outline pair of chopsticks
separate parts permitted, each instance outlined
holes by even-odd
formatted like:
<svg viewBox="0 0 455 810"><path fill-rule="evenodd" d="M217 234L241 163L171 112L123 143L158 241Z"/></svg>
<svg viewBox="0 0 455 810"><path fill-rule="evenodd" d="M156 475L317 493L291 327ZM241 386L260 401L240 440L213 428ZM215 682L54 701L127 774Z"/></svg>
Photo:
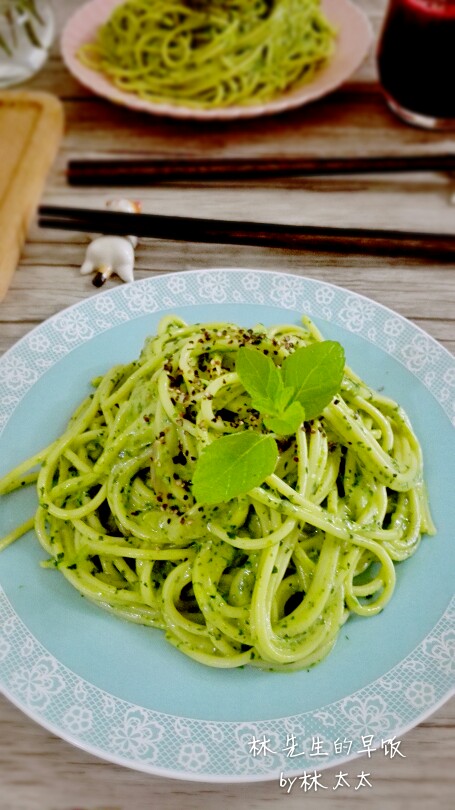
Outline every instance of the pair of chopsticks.
<svg viewBox="0 0 455 810"><path fill-rule="evenodd" d="M110 160L78 159L70 160L67 169L67 181L74 186L89 186L98 185L113 186L150 185L158 182L183 180L204 181L223 179L234 180L253 178L356 174L361 173L388 173L426 171L455 171L455 154L447 153L428 155L351 157L343 158L310 158L288 157L279 159L259 158L225 158L151 159L143 158Z"/></svg>
<svg viewBox="0 0 455 810"><path fill-rule="evenodd" d="M212 243L228 245L251 245L302 250L314 249L364 253L376 253L390 255L410 254L444 256L455 254L455 237L448 234L411 232L407 231L278 224L262 222L237 221L151 214L134 214L105 210L51 206L41 206L38 210L39 227L113 235L123 235L198 243Z"/></svg>

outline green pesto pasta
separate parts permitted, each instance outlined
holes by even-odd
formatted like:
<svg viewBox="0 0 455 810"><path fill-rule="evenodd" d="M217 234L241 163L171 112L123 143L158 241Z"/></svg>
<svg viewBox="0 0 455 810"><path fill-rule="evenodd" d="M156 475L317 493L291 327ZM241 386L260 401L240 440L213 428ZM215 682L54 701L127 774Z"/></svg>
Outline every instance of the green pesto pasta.
<svg viewBox="0 0 455 810"><path fill-rule="evenodd" d="M168 102L195 108L223 107L266 102L290 88L310 81L334 51L335 32L321 9L320 0L128 0L114 10L107 22L98 31L95 41L83 46L79 52L79 59L86 65L105 74L117 87L152 102Z"/></svg>
<svg viewBox="0 0 455 810"><path fill-rule="evenodd" d="M0 480L1 494L35 483L40 501L34 518L0 541L0 550L33 527L49 558L43 565L58 569L82 595L122 618L163 630L169 642L196 661L215 667L238 667L246 664L273 670L292 670L313 665L329 653L350 613L370 617L383 610L394 592L396 562L405 560L417 550L423 532L434 533L424 488L421 450L406 414L396 403L372 390L346 367L340 390L318 417L303 423L291 436L275 436L279 452L274 472L244 495L208 506L196 501L191 490L194 470L203 449L224 436L245 431L268 432L234 368L239 347L253 347L271 358L277 367L298 348L323 340L313 324L305 318L302 325L246 328L227 323L187 324L174 315L161 320L156 336L148 338L137 361L115 367L93 382L94 392L77 408L61 438Z"/></svg>

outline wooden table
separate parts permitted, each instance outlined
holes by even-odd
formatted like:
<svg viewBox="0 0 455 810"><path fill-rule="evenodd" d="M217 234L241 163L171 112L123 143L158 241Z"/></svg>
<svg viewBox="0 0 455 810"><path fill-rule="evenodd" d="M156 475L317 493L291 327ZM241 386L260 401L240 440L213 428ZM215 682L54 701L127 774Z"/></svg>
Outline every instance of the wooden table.
<svg viewBox="0 0 455 810"><path fill-rule="evenodd" d="M365 803L368 807L425 810L431 806L452 807L455 784L455 700L451 701L404 737L406 759L377 759L372 769L366 759L357 761L358 770L372 770L372 789L306 793L296 789L287 796L277 782L224 786L180 782L142 774L105 763L73 747L42 729L2 698L0 702L0 810L145 810L149 808L215 808L221 804L230 808L301 807L303 802L319 802L320 807L342 808ZM434 153L455 150L455 134L434 134L404 126L388 112L377 85L373 54L343 89L310 107L274 118L229 125L196 125L133 114L90 95L72 79L62 65L57 43L46 67L28 86L53 92L64 101L67 125L64 142L45 190L46 203L101 205L112 192L102 188L75 190L66 185L64 170L69 157L129 155L133 154L239 156L387 154ZM142 198L145 211L218 217L296 223L350 225L454 232L455 208L450 202L455 183L448 174L412 174L347 177L206 183L197 187L181 182L142 190L124 189L123 195ZM191 268L238 267L274 269L330 281L386 304L419 325L453 352L455 345L455 267L452 261L340 254L253 247L230 247L157 241L140 244L137 253L137 278ZM78 274L87 241L83 235L40 230L32 226L8 295L0 307L0 351L4 351L37 324L70 304L95 294L90 278ZM358 0L368 13L377 33L386 0ZM59 29L78 3L74 0L60 0L56 5Z"/></svg>

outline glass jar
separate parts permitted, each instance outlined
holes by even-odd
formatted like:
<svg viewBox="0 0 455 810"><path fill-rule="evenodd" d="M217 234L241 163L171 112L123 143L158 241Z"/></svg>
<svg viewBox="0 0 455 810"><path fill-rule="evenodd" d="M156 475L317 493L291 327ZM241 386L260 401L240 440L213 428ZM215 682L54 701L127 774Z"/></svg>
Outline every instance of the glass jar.
<svg viewBox="0 0 455 810"><path fill-rule="evenodd" d="M53 10L50 0L0 0L0 88L8 87L25 81L39 71L46 61L54 36L55 31Z"/></svg>
<svg viewBox="0 0 455 810"><path fill-rule="evenodd" d="M455 129L455 0L389 0L389 5L380 37L377 56L379 76L388 103L392 110L408 123L432 129Z"/></svg>

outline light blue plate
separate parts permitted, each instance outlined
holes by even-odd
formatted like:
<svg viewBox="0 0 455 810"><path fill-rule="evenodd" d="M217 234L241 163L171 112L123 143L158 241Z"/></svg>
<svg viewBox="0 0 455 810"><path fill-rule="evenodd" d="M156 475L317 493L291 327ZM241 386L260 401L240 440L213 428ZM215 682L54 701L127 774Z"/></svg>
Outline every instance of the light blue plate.
<svg viewBox="0 0 455 810"><path fill-rule="evenodd" d="M455 360L442 347L415 326L380 305L340 288L298 276L246 270L216 270L172 274L117 287L69 308L32 331L0 359L0 475L54 439L89 388L89 380L115 364L135 358L163 315L174 311L188 321L230 320L245 326L285 322L298 324L303 313L310 315L325 335L344 344L349 365L372 386L397 400L406 408L423 447L431 505L438 532L435 538L424 538L416 556L397 566L397 588L390 605L378 617L348 620L331 655L313 670L284 675L253 670L213 670L191 661L165 642L162 633L121 621L81 598L59 573L38 566L45 556L32 532L4 551L0 558L0 682L6 695L28 715L63 738L107 760L152 773L203 781L255 781L338 764L360 752L371 734L378 749L383 741L401 735L446 701L454 686L455 604L453 597L455 503L454 490ZM33 513L35 493L21 490L0 502L0 537ZM269 740L265 753L258 741Z"/></svg>

